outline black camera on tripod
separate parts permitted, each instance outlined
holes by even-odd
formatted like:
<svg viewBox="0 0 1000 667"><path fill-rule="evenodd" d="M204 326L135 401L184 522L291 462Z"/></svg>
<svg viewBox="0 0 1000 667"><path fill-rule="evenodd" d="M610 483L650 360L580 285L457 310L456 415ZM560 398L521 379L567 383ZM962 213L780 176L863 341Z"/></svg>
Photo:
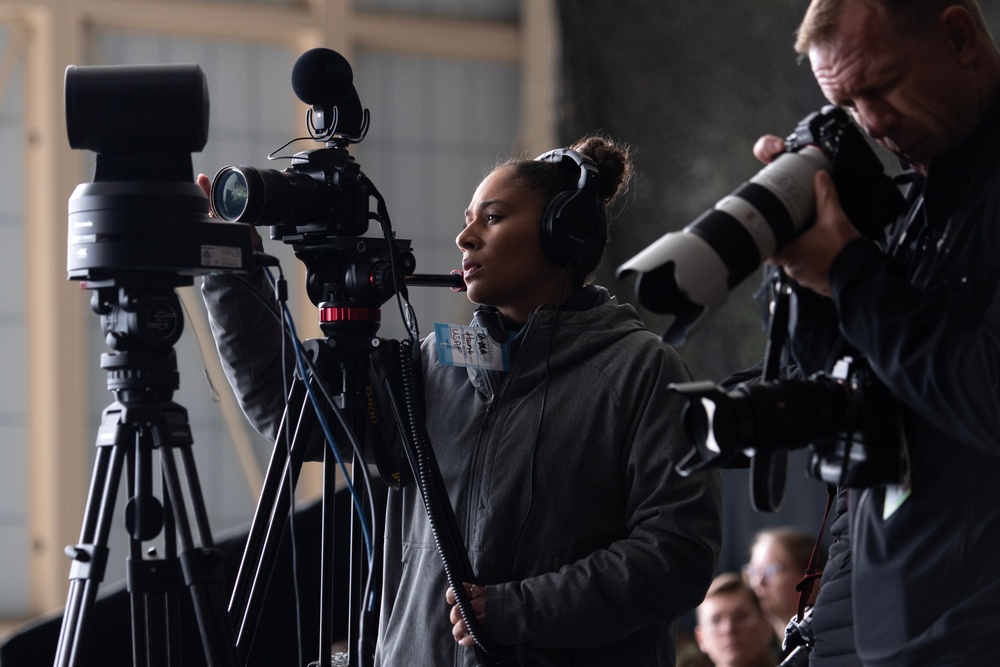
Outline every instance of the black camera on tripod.
<svg viewBox="0 0 1000 667"><path fill-rule="evenodd" d="M353 71L347 60L337 52L322 47L307 51L297 59L291 74L292 87L299 99L312 106L307 111L306 125L311 139L326 143L326 148L296 153L286 170L260 169L245 165L223 167L212 181L211 202L215 215L223 220L271 226L271 238L288 242L321 243L330 236L359 236L367 232L369 219L369 197L376 191L346 148L351 144L362 142L369 128L370 112L363 107L353 82Z"/></svg>
<svg viewBox="0 0 1000 667"><path fill-rule="evenodd" d="M895 400L865 362L843 357L829 374L819 372L808 379L750 383L741 383L728 390L707 381L671 385L672 389L689 399L682 418L686 435L693 443L700 467L743 467L745 460L764 452L810 447L808 473L827 484L859 488L888 485L900 481L901 442Z"/></svg>
<svg viewBox="0 0 1000 667"><path fill-rule="evenodd" d="M292 71L291 84L298 98L310 106L307 112L306 125L311 139L326 143L326 148L296 153L286 170L260 169L245 165L223 167L212 181L211 200L215 214L223 220L271 226L271 238L289 243L322 244L331 236L361 236L367 231L369 222L369 198L378 192L361 171L360 166L348 152L347 147L364 139L369 129L370 113L362 105L353 81L353 71L347 60L337 52L324 48L314 48L298 57Z"/></svg>
<svg viewBox="0 0 1000 667"><path fill-rule="evenodd" d="M171 399L180 382L174 348L183 330L183 311L175 288L192 284L196 274L249 272L253 250L246 230L210 219L205 195L194 181L191 153L202 150L207 140L209 103L205 76L198 65L163 65L70 67L65 72L65 107L69 146L97 153L94 182L77 185L68 203L67 276L93 291L91 307L101 318L102 332L111 351L100 356L115 401L103 411L96 441L97 455L79 543L66 549L71 559L70 587L54 662L59 667L76 667L86 655L97 590L104 576L113 511L121 479L127 479L125 520L128 536L127 581L131 600L133 656L185 656L180 635L180 592L186 588L193 606L206 664L236 667L239 663L224 602L222 557L214 545L191 447L195 443L185 409ZM154 460L160 461L160 475L153 475ZM147 545L162 537L162 547Z"/></svg>
<svg viewBox="0 0 1000 667"><path fill-rule="evenodd" d="M361 179L359 166L341 145L299 153L294 156L290 167L284 170L260 169L245 165L223 167L213 180L211 202L216 215L224 220L271 226L271 238L277 240L305 241L324 238L327 234L357 236L364 234L368 228L369 191Z"/></svg>

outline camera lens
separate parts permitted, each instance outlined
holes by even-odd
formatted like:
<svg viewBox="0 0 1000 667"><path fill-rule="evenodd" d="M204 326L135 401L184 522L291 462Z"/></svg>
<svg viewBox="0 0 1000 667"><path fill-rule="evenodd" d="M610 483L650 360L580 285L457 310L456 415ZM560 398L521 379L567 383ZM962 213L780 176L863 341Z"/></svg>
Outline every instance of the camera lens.
<svg viewBox="0 0 1000 667"><path fill-rule="evenodd" d="M247 208L249 193L249 188L247 178L243 168L235 167L225 167L216 177L212 187L212 206L215 213L220 219L227 221L240 221Z"/></svg>
<svg viewBox="0 0 1000 667"><path fill-rule="evenodd" d="M709 382L695 382L670 385L671 389L685 396L689 401L682 418L686 434L707 460L720 456L727 458L744 449L770 451L802 447L816 438L830 436L850 426L850 394L846 385L825 375L818 375L809 380L788 380L739 384L730 391Z"/></svg>
<svg viewBox="0 0 1000 667"><path fill-rule="evenodd" d="M252 225L313 224L322 219L324 199L321 187L326 179L322 169L307 171L303 169L281 171L270 169L258 169L245 165L223 167L212 182L211 201L216 215L223 220L241 222Z"/></svg>
<svg viewBox="0 0 1000 667"><path fill-rule="evenodd" d="M641 303L654 312L675 314L678 323L686 328L699 320L707 308L721 306L730 292L747 277L769 256L789 242L811 223L814 213L813 179L817 171L831 169L832 161L822 150L813 146L807 146L800 151L784 153L682 230L668 233L617 269L618 277L637 271L636 293Z"/></svg>

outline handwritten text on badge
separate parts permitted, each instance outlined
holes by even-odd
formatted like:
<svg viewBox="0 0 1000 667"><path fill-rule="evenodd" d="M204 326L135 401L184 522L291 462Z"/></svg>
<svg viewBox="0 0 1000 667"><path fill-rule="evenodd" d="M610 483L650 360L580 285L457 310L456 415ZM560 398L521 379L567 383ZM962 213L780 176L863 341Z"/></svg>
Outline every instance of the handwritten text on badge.
<svg viewBox="0 0 1000 667"><path fill-rule="evenodd" d="M505 371L509 370L510 364L509 343L503 344L497 343L484 328L450 324L435 323L434 327L437 343L437 351L439 362L443 365L478 368L492 370Z"/></svg>

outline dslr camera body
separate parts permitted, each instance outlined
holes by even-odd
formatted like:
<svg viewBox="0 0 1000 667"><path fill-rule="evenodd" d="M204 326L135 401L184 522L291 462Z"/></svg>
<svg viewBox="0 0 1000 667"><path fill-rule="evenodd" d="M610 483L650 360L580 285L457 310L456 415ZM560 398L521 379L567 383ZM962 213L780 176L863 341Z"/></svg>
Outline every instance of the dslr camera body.
<svg viewBox="0 0 1000 667"><path fill-rule="evenodd" d="M694 445L692 455L700 464L678 470L683 474L701 467L743 467L747 457L752 458L760 453L809 447L808 473L829 485L862 488L900 483L905 472L902 431L895 399L865 361L844 357L837 362L830 373L817 373L807 379L746 382L727 390L710 382L696 382L670 385L672 389L688 399L682 419L685 432Z"/></svg>

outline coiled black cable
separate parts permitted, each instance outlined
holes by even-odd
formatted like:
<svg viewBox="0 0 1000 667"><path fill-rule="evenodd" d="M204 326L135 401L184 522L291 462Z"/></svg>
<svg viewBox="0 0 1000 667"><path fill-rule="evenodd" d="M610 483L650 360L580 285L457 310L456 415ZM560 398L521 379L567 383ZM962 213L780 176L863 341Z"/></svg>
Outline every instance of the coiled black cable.
<svg viewBox="0 0 1000 667"><path fill-rule="evenodd" d="M442 477L425 428L422 384L419 380L419 348L415 348L411 340L402 340L400 344L399 360L410 433L401 435L406 447L414 477L421 494L437 548L442 559L447 581L455 595L460 612L470 634L476 642L477 650L484 654L489 664L496 665L507 664L500 651L488 641L477 619L465 590L464 583L473 581L472 567L462 541L451 504L443 501L445 491Z"/></svg>

